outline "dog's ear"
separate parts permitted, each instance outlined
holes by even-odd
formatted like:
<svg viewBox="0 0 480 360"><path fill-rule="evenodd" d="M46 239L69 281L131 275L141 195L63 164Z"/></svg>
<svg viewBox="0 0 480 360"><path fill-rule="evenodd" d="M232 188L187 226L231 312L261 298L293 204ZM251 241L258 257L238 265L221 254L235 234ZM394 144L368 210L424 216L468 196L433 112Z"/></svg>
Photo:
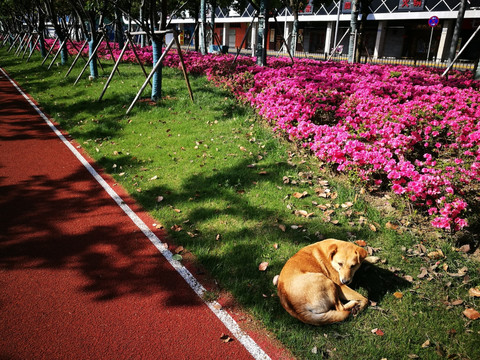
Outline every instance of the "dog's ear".
<svg viewBox="0 0 480 360"><path fill-rule="evenodd" d="M331 244L328 248L328 256L331 262L332 259L333 261L333 258L337 251L337 245L335 244Z"/></svg>
<svg viewBox="0 0 480 360"><path fill-rule="evenodd" d="M356 251L359 257L359 262L361 262L368 256L368 252L363 248L359 247Z"/></svg>

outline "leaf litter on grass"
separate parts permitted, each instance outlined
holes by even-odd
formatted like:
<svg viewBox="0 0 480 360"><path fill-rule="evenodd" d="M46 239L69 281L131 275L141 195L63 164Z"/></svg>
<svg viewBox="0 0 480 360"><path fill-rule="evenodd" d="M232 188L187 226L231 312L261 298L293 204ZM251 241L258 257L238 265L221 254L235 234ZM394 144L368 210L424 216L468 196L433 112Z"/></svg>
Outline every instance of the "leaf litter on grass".
<svg viewBox="0 0 480 360"><path fill-rule="evenodd" d="M460 341L469 341L461 329L465 325L466 336L478 335L478 320L472 320L461 313L468 309L478 309L478 297L467 295L467 289L476 289L478 285L478 269L466 262L462 256L474 250L466 247L453 253L461 256L451 260L445 248L423 240L423 233L413 231L415 224L407 217L385 218L373 216L360 201L361 190L352 194L338 189L335 182L324 178L324 173L318 175L318 164L313 165L301 153L286 147L285 156L280 159L285 165L266 166L274 152L268 148L268 154L254 151L253 146L270 144L272 139L252 133L250 122L242 131L238 122L228 130L235 139L227 138L226 133L217 136L223 142L204 149L206 139L199 139L200 129L185 143L173 143L188 136L188 130L177 128L180 111L172 103L171 107L178 114L171 120L166 113L159 116L159 107L149 107L146 112L156 113L155 119L142 119L145 113L124 120L125 132L121 137L131 137L131 145L114 145L109 151L104 136L85 145L95 158L112 157L126 179L132 179L130 184L122 183L141 200L149 198L144 207L153 209L177 243L194 250L208 265L209 270L218 275L222 285L233 291L247 308L253 309L287 344L292 334L297 339L310 339L316 330L293 322L278 304L278 300L269 296L260 304L255 294L269 294L270 280L264 279L258 271L258 259L269 259L268 272L277 273L286 259L302 246L327 236L353 241L365 238L368 253L380 259L376 266L408 281L411 287L406 290L393 286L390 293L401 292L403 297L392 302L385 297L380 297L376 309L367 310L354 320L323 329L326 333L349 332L349 337L336 337L331 347L324 350L319 345L317 352L338 358L348 358L360 350L355 345L365 336L356 329L364 324L370 329L379 328L387 335L374 337L378 339L386 338L399 344L404 343L403 331L396 331L393 326L397 311L404 311L404 321L413 327L415 314L421 312L423 303L427 303L430 312L445 311L443 316L432 316L432 326L440 328L435 330L425 321L417 341L420 350L429 331L439 334L427 348L438 354L450 355L464 351L474 358L475 350L469 349L471 342L461 345ZM273 208L272 214L259 221L251 221L252 217L244 211L239 221L233 221L234 211L239 212L232 200L238 201L243 206L253 203L249 211L263 205L266 201L251 197L250 181L257 181L256 188L263 185L263 179L272 184L271 190L255 193L271 198L271 204L260 209L266 214ZM230 181L229 187L222 186L221 191L201 190L206 195L204 199L195 199L194 192L181 189L200 183L204 179L206 184ZM226 172L210 154L216 148L215 154L225 159L225 165L244 158L238 173ZM309 196L291 199L292 207L286 210L281 197L286 194L277 187L290 187L289 194L308 192ZM152 135L154 154L141 153L149 148L146 137L139 148L139 134L147 134L145 129L137 130L133 128L146 125ZM145 161L150 158L162 164L161 173L142 170ZM241 183L242 187L235 187L240 174L250 169L258 178ZM224 116L217 119L204 119L208 130L213 130L227 120ZM184 115L194 122L199 123L207 104L199 112ZM251 233L243 223L251 223L267 225L268 231L257 231L263 227L253 227ZM364 346L370 354L378 354L379 342ZM211 217L206 220L191 216L198 209ZM89 122L82 131L93 131L101 122ZM295 210L303 210L316 215L308 217L295 215ZM390 359L396 358L394 348L382 353ZM116 159L128 153L129 164L122 164ZM248 257L243 257L241 250L242 242L247 244ZM437 325L444 316L448 320L448 328ZM260 243L266 246L257 246L252 239L258 234ZM408 308L408 302L415 298L419 304ZM169 179L167 187L162 177L166 173ZM310 350L314 345L308 340L305 346ZM180 174L184 179L190 176L195 182L181 180ZM448 333L452 326L456 327L456 334ZM393 242L387 237L402 235ZM163 124L158 121L158 117L169 120ZM296 348L296 354L304 354L303 349ZM227 146L230 139L237 148ZM230 229L222 220L234 224ZM281 245L279 249L273 249L274 242ZM222 277L221 272L228 272L229 278ZM214 239L220 232L222 236L221 241ZM240 226L247 235L242 239ZM63 123L69 118L67 114L61 118ZM245 289L255 290L244 296ZM274 202L282 205L277 208L272 207ZM193 221L188 224L182 223L188 218ZM203 200L208 197L213 198L210 203ZM169 150L167 142L172 140L172 146ZM202 151L192 155L189 150ZM229 271L236 274L234 282ZM122 142L118 139L111 139L117 144ZM438 249L442 250L444 257L437 253ZM223 178L216 176L211 173L222 174ZM229 189L235 189L233 198ZM217 162L210 167L209 161ZM286 325L287 331L279 330ZM182 209L179 213L171 209ZM236 264L237 257L243 258ZM423 272L423 278L416 278Z"/></svg>

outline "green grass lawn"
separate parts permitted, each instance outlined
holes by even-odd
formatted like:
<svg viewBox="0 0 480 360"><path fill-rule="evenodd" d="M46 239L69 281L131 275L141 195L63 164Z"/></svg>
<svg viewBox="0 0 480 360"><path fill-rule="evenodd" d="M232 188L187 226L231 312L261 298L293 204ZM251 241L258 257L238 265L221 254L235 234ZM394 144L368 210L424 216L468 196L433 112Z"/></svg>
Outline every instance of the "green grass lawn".
<svg viewBox="0 0 480 360"><path fill-rule="evenodd" d="M180 70L164 69L163 99L156 104L140 101L127 117L125 113L145 78L137 65L120 65L121 76L115 76L103 100L97 101L107 77L90 82L86 75L76 86L72 85L82 67L78 64L68 78L64 77L68 67L54 66L50 71L40 65L41 59L36 53L28 63L3 49L0 53L0 64L81 146L169 231L170 242L183 246L220 284L212 295L224 290L233 294L239 304L299 358L366 359L443 359L480 359L480 320L470 320L461 313L470 306L480 311L480 299L468 296L469 289L480 285L480 267L478 261L458 250L446 234L419 229L415 219L392 207L401 208L402 202L392 196L370 196L352 179L336 176L314 159L278 137L250 110L236 103L231 95L209 84L203 76L190 78L196 102L191 102ZM355 287L374 302L366 311L339 324L323 327L304 325L288 315L279 304L272 281L288 258L303 246L330 237L351 241L364 240L373 256L379 257L377 265L364 265L356 274ZM263 261L270 263L266 271L259 271L258 266Z"/></svg>

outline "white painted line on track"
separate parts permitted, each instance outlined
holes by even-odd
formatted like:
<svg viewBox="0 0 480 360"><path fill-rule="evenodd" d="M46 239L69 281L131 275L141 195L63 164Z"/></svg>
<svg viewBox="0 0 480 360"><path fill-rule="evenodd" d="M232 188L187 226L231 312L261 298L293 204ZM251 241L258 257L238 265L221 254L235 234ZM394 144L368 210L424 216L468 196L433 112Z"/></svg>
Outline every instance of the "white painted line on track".
<svg viewBox="0 0 480 360"><path fill-rule="evenodd" d="M216 301L205 301L203 296L206 290L191 273L179 262L173 259L173 255L160 240L137 215L121 198L98 173L83 156L63 135L41 110L38 107L8 75L1 67L0 70L16 89L28 102L53 131L75 156L125 213L145 235L153 244L172 266L185 280L188 284L209 308L221 321L255 359L271 359L251 337L242 330L236 322Z"/></svg>

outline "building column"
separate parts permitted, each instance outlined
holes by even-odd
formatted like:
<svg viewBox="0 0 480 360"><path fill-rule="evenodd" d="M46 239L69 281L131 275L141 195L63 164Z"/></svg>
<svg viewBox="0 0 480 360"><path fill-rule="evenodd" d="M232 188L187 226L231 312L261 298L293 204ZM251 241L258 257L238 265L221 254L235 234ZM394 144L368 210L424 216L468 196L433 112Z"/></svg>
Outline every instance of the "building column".
<svg viewBox="0 0 480 360"><path fill-rule="evenodd" d="M184 31L184 25L185 24L181 23L179 24L178 25L179 41L181 45L184 45L185 34Z"/></svg>
<svg viewBox="0 0 480 360"><path fill-rule="evenodd" d="M291 36L293 29L293 22L286 22L285 25L284 38L290 48L291 42ZM293 55L296 49L290 49L292 55Z"/></svg>
<svg viewBox="0 0 480 360"><path fill-rule="evenodd" d="M335 43L332 47L332 37L334 22L328 22L326 32L325 38L325 42L324 53L329 54L330 54L331 50L336 44Z"/></svg>
<svg viewBox="0 0 480 360"><path fill-rule="evenodd" d="M453 20L444 20L440 39L436 58L438 62L447 58L449 49L448 50L448 45L450 41L447 41L452 38L453 32Z"/></svg>
<svg viewBox="0 0 480 360"><path fill-rule="evenodd" d="M378 27L377 30L377 34L375 44L374 53L373 57L376 59L382 56L383 52L384 45L387 29L387 21L379 21Z"/></svg>
<svg viewBox="0 0 480 360"><path fill-rule="evenodd" d="M222 41L222 45L227 46L229 45L229 31L230 27L229 23L225 23L223 24Z"/></svg>
<svg viewBox="0 0 480 360"><path fill-rule="evenodd" d="M251 42L252 56L255 56L255 52L257 40L257 35L256 37L258 26L258 22L254 22L251 29Z"/></svg>

